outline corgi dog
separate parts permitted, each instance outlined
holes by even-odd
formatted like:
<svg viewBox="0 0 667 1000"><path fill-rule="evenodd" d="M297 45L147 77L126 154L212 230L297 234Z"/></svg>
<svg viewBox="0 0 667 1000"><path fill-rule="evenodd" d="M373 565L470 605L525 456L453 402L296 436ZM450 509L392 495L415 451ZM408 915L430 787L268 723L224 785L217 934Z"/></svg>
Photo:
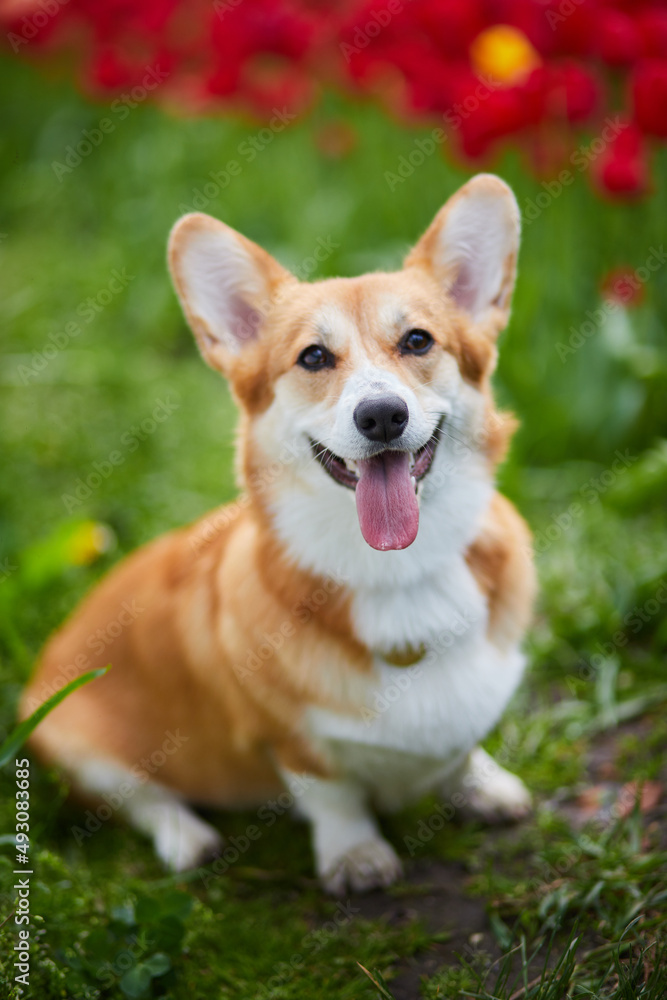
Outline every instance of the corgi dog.
<svg viewBox="0 0 667 1000"><path fill-rule="evenodd" d="M317 873L326 891L337 894L387 886L401 876L401 859L380 832L374 813L397 810L430 792L487 820L521 818L530 810L530 796L522 782L491 759L478 745L496 724L520 680L525 662L519 646L530 619L535 586L530 536L523 519L494 488L494 471L505 453L515 422L495 408L490 385L499 333L507 323L517 264L520 220L516 199L502 179L482 173L450 197L397 272L301 283L260 247L221 222L198 212L179 219L170 236L168 258L176 292L205 361L228 379L240 412L237 457L240 498L188 527L168 533L126 558L97 586L49 642L21 704L24 718L75 673L112 663L111 671L67 697L36 729L31 742L40 757L63 768L78 796L102 803L152 839L159 858L177 872L224 852L222 836L191 807L256 808L279 797L310 823ZM113 643L94 641L110 632Z"/></svg>

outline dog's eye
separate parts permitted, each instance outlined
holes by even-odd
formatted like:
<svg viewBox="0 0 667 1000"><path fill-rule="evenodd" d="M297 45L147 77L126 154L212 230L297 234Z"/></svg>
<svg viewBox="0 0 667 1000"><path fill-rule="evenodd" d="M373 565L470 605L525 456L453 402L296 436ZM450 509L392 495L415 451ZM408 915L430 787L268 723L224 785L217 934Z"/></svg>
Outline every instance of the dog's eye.
<svg viewBox="0 0 667 1000"><path fill-rule="evenodd" d="M333 367L335 363L334 356L322 346L318 345L311 345L302 351L298 358L297 363L308 370L318 370L327 367Z"/></svg>
<svg viewBox="0 0 667 1000"><path fill-rule="evenodd" d="M409 353L414 354L424 354L430 349L434 342L433 337L426 331L422 329L413 329L406 333L399 343L399 348L403 354Z"/></svg>

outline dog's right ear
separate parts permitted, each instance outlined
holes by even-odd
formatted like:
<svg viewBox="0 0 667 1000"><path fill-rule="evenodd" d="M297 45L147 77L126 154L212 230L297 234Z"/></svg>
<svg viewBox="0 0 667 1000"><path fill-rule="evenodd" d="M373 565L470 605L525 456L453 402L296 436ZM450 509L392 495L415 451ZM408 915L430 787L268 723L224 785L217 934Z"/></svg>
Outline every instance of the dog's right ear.
<svg viewBox="0 0 667 1000"><path fill-rule="evenodd" d="M185 314L202 354L209 365L228 375L236 357L260 339L263 325L277 291L284 282L297 280L263 249L223 223L203 213L192 213L182 217L171 230L168 248L168 261L173 283Z"/></svg>

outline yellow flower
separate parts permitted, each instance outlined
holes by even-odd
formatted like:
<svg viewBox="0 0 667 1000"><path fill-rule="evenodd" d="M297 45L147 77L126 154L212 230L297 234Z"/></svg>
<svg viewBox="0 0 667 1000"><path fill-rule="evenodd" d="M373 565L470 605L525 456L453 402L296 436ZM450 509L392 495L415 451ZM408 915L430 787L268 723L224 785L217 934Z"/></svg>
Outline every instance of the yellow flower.
<svg viewBox="0 0 667 1000"><path fill-rule="evenodd" d="M500 84L511 85L519 82L541 63L540 57L526 36L518 29L508 25L499 24L487 28L476 37L470 46L470 55L473 68L478 75L488 77Z"/></svg>
<svg viewBox="0 0 667 1000"><path fill-rule="evenodd" d="M92 521L85 521L77 526L67 541L67 561L73 565L87 565L93 562L102 554L113 548L115 540L113 532L107 525Z"/></svg>

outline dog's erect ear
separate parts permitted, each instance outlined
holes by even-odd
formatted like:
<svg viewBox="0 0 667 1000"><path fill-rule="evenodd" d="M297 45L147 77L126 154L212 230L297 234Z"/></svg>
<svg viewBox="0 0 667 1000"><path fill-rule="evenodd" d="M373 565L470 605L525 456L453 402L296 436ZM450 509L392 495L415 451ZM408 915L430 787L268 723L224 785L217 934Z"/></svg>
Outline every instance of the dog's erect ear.
<svg viewBox="0 0 667 1000"><path fill-rule="evenodd" d="M169 237L168 260L173 282L187 319L205 359L214 369L227 373L234 360L247 347L257 342L266 316L278 289L283 282L297 280L263 249L221 222L203 213L193 213L184 216L175 225Z"/></svg>
<svg viewBox="0 0 667 1000"><path fill-rule="evenodd" d="M406 258L405 267L421 267L431 273L460 308L468 314L474 323L502 329L507 323L515 278L520 232L520 213L513 191L499 178L490 174L480 174L474 177L453 195L438 213L430 226Z"/></svg>

